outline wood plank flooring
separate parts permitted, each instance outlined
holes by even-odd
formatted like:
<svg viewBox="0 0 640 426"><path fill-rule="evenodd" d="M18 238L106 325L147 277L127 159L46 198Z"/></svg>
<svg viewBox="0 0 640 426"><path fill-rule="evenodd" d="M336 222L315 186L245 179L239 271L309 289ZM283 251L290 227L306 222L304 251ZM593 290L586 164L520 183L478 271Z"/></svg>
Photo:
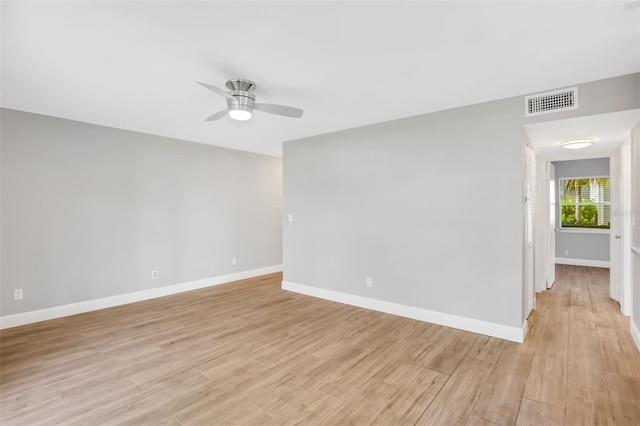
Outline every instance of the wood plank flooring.
<svg viewBox="0 0 640 426"><path fill-rule="evenodd" d="M272 275L70 317L0 331L0 422L3 426L68 424L103 425L281 425L285 424L324 425L640 425L640 354L631 339L628 319L620 314L618 305L608 298L608 270L558 265L555 288L537 295L537 309L529 319L529 334L523 345L506 341L282 291L280 273Z"/></svg>

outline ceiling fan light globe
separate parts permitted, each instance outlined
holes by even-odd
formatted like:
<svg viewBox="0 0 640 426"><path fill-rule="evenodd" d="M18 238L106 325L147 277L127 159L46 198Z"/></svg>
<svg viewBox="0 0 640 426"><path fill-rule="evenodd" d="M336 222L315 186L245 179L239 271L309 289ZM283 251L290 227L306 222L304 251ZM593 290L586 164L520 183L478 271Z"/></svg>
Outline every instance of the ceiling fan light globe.
<svg viewBox="0 0 640 426"><path fill-rule="evenodd" d="M235 109L233 110L229 110L229 115L232 119L240 121L244 121L248 120L252 117L252 113L250 111L239 109Z"/></svg>

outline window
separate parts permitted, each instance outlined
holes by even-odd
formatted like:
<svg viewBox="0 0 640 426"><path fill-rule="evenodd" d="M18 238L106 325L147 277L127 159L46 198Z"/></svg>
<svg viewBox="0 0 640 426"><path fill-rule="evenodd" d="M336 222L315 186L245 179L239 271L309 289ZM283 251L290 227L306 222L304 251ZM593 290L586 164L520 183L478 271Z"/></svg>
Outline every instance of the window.
<svg viewBox="0 0 640 426"><path fill-rule="evenodd" d="M561 227L566 228L610 229L611 206L610 205L610 188L609 177L584 177L582 178L561 178L559 181L559 187L561 211Z"/></svg>

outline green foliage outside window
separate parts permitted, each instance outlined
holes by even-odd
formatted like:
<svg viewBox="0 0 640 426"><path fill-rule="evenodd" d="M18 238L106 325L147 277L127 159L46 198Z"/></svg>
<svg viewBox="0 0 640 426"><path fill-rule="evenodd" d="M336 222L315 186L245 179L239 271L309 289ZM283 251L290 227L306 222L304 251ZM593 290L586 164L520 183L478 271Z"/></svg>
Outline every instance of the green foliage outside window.
<svg viewBox="0 0 640 426"><path fill-rule="evenodd" d="M610 229L610 221L600 224L598 218L598 206L591 204L584 204L580 205L580 209L579 220L576 216L576 207L569 197L565 204L562 205L562 227L578 227L591 228ZM609 209L609 206L605 206L606 209ZM583 202L588 203L586 199Z"/></svg>
<svg viewBox="0 0 640 426"><path fill-rule="evenodd" d="M561 190L564 195L560 200L561 208L561 221L562 227L610 229L610 207L609 178L585 178L583 179L561 179ZM591 198L586 198L582 195L585 195Z"/></svg>

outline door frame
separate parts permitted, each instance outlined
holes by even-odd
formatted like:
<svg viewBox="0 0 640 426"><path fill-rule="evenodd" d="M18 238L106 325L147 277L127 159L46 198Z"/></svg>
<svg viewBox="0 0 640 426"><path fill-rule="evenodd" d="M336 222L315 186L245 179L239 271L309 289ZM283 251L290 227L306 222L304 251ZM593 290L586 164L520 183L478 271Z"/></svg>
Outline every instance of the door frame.
<svg viewBox="0 0 640 426"><path fill-rule="evenodd" d="M554 232L550 229L550 221L549 217L550 213L549 198L550 200L549 181L547 171L551 161L544 158L538 157L536 164L536 178L537 182L536 189L535 218L536 222L535 245L535 291L538 293L544 291L549 287L548 278L550 274L549 268L551 263L555 265L555 251L550 249L550 232Z"/></svg>
<svg viewBox="0 0 640 426"><path fill-rule="evenodd" d="M567 158L559 159L537 157L536 170L538 179L535 214L536 240L536 248L535 265L536 275L535 284L536 292L547 290L546 279L552 254L548 248L549 241L550 223L546 219L546 213L549 209L548 201L550 180L546 177L547 164L553 161L563 161ZM610 242L610 264L616 261L620 262L622 270L621 276L625 277L615 295L612 288L611 297L620 303L622 313L628 316L631 311L630 306L631 284L631 262L625 259L627 253L631 251L624 245L620 259L614 259L614 245ZM630 170L630 148L627 157L629 163L629 171L625 173L624 160L622 162L621 173L615 176L610 172L610 179L617 179L616 185L621 185L623 190L628 189L630 194L631 177ZM622 223L622 236L623 242L631 242L631 218L627 227ZM612 212L621 212L626 208L623 201L622 205L612 206ZM610 163L615 153L601 155L596 158L609 158ZM620 220L622 215L612 215L612 220ZM594 158L593 156L572 158L576 160ZM615 236L611 231L610 238L614 240ZM623 141L620 151L625 146ZM630 140L628 136L625 141Z"/></svg>

